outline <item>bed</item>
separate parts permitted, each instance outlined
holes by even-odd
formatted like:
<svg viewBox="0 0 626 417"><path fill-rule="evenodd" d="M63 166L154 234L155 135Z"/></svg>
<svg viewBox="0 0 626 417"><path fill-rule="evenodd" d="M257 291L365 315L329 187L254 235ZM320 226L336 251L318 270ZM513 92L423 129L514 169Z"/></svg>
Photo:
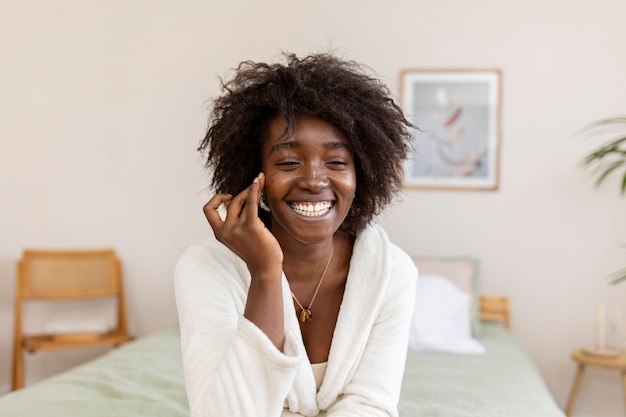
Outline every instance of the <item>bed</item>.
<svg viewBox="0 0 626 417"><path fill-rule="evenodd" d="M469 327L472 338L484 346L484 353L474 354L409 350L399 406L400 417L479 417L564 417L563 413L556 405L539 372L507 327L509 312L507 298L474 296L471 310ZM183 379L178 327L171 325L157 332L128 343L94 360L22 389L0 397L0 416L23 417L189 417ZM451 263L468 260L444 260L444 274L455 275L446 270ZM475 272L472 272L471 293L476 295ZM428 271L428 265L416 262L422 271ZM435 271L443 265L436 265L442 260L435 261Z"/></svg>
<svg viewBox="0 0 626 417"><path fill-rule="evenodd" d="M565 415L557 406L535 366L521 348L510 332L500 325L487 322L483 327L479 340L486 346L486 353L482 355L459 355L443 353L419 354L409 351L399 407L401 417L494 417L498 416L515 417L564 417Z"/></svg>
<svg viewBox="0 0 626 417"><path fill-rule="evenodd" d="M511 332L511 311L508 297L479 295L479 262L472 257L413 257L420 274L416 294L416 301L399 407L400 417L565 417L563 411L557 406L538 369Z"/></svg>

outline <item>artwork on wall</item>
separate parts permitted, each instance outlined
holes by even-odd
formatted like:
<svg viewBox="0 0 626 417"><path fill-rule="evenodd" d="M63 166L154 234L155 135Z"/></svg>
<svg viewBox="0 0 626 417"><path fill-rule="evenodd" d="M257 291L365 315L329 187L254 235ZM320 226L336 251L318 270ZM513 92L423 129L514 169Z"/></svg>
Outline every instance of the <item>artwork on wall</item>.
<svg viewBox="0 0 626 417"><path fill-rule="evenodd" d="M498 69L478 70L429 70L412 69L401 71L401 98L403 110L410 122L414 125L412 154L405 166L405 186L409 188L436 189L496 190L498 186L500 128L501 74Z"/></svg>

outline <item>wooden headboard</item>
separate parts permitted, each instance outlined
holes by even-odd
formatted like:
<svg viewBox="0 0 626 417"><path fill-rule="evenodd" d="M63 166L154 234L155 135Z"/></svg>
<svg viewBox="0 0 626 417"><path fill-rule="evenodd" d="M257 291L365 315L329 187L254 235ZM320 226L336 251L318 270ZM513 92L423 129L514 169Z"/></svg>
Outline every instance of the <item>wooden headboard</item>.
<svg viewBox="0 0 626 417"><path fill-rule="evenodd" d="M418 268L420 274L434 274L443 276L448 279L460 289L475 298L478 290L477 283L478 260L470 257L427 257L413 256L412 258ZM510 313L509 298L505 296L478 296L478 301L479 307L472 312L474 315L479 314L481 321L497 322L501 322L505 325L507 329L510 329Z"/></svg>
<svg viewBox="0 0 626 417"><path fill-rule="evenodd" d="M480 304L480 316L482 321L492 321L503 322L508 330L510 327L510 313L509 298L505 296L480 296L479 300Z"/></svg>

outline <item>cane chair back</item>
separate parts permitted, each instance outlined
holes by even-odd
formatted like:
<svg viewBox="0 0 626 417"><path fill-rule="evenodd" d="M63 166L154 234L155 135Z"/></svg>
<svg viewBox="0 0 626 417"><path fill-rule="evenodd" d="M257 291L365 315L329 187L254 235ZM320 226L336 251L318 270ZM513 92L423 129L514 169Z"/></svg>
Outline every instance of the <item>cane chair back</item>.
<svg viewBox="0 0 626 417"><path fill-rule="evenodd" d="M120 261L113 250L98 250L61 251L57 250L26 250L17 265L17 283L15 305L15 337L14 341L12 387L16 389L23 387L24 360L23 351L34 352L42 350L108 345L116 346L133 339L127 328L123 286ZM23 327L24 304L30 301L47 301L92 300L113 297L116 305L116 324L113 329L104 332L80 331L65 333L52 333L24 334Z"/></svg>

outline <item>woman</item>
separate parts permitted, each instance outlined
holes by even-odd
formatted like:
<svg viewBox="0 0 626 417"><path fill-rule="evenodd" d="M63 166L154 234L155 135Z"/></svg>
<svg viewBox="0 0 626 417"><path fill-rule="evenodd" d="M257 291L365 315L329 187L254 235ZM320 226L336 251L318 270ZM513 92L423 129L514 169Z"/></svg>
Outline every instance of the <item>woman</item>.
<svg viewBox="0 0 626 417"><path fill-rule="evenodd" d="M417 273L409 257L389 241L384 231L370 222L392 199L403 183L403 163L410 143L409 124L385 87L357 64L319 53L302 59L286 54L284 64L242 63L213 106L208 132L199 149L208 152L207 166L213 170L213 186L217 192L203 209L216 238L191 247L180 260L174 273L186 384L192 416L396 416Z"/></svg>

